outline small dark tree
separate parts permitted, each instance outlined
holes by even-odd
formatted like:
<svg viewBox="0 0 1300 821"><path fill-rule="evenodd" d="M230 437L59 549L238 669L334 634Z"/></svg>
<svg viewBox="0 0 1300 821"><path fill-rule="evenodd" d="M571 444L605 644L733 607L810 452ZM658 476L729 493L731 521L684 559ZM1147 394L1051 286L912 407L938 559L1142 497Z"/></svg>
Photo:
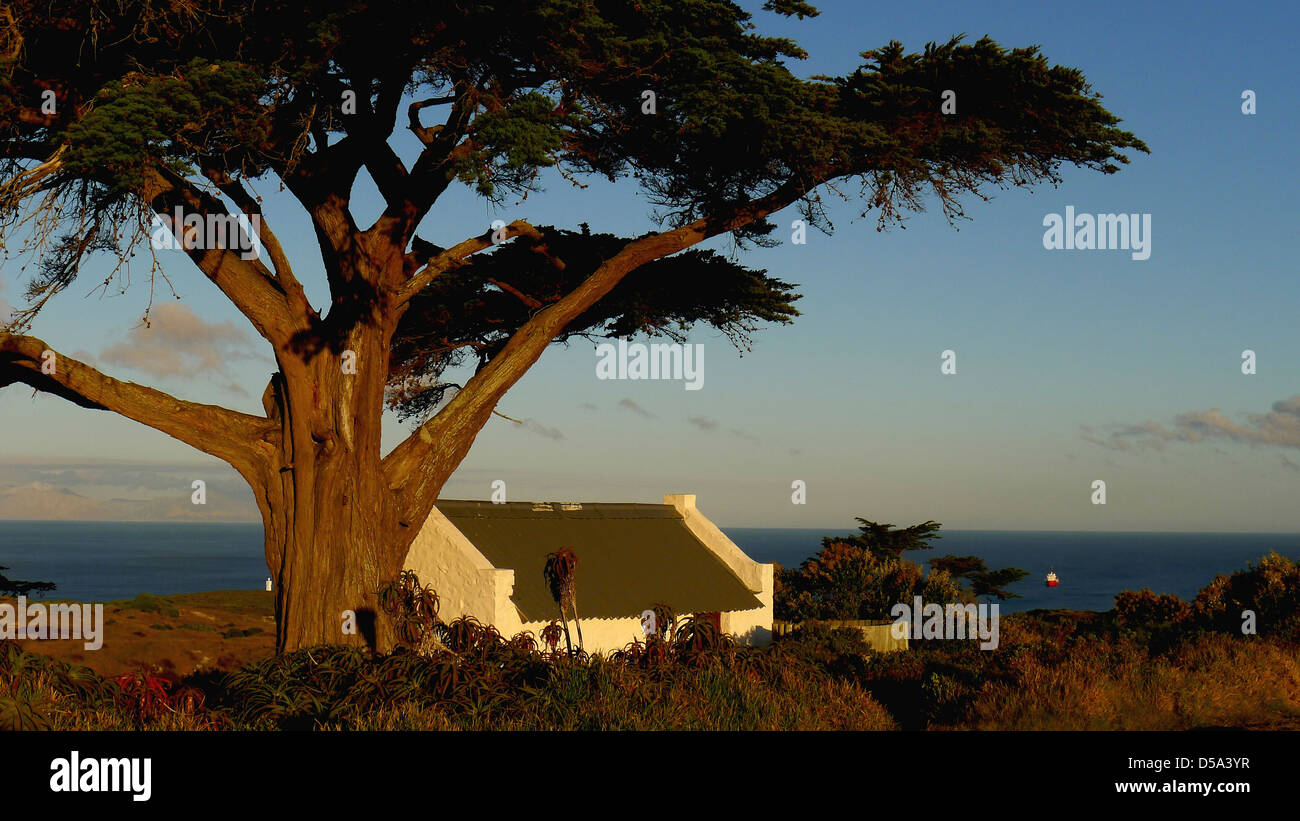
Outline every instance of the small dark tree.
<svg viewBox="0 0 1300 821"><path fill-rule="evenodd" d="M949 573L953 578L966 581L975 597L988 596L1002 600L1021 597L1009 591L1004 588L1028 576L1028 571L1019 568L1009 567L994 571L988 570L983 560L974 556L956 556L950 555L933 559L929 563L932 570L943 570Z"/></svg>
<svg viewBox="0 0 1300 821"><path fill-rule="evenodd" d="M9 596L23 596L34 592L42 596L47 592L55 590L56 584L48 582L33 582L8 579L4 574L0 572L0 595ZM0 571L9 570L8 566L0 566Z"/></svg>
<svg viewBox="0 0 1300 821"><path fill-rule="evenodd" d="M795 621L810 619L879 619L888 617L894 604L909 602L918 595L929 602L942 603L957 602L969 597L947 572L936 570L926 574L919 565L902 557L903 551L930 547L922 540L934 537L941 524L931 521L898 530L859 517L861 536L824 538L822 550L795 569L778 568L775 581L775 609L777 618Z"/></svg>
<svg viewBox="0 0 1300 821"><path fill-rule="evenodd" d="M899 558L904 551L933 548L926 540L942 538L938 534L941 524L931 521L896 530L892 524L882 524L859 517L855 517L860 526L861 534L848 537L824 537L823 542L824 548L836 542L842 542L860 548L881 559Z"/></svg>

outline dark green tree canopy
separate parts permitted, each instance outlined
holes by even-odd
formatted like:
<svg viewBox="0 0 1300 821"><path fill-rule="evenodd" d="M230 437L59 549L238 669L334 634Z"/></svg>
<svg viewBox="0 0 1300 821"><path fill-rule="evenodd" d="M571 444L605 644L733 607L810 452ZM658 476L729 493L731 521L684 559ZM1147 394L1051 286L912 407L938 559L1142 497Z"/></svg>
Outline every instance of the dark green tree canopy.
<svg viewBox="0 0 1300 821"><path fill-rule="evenodd" d="M509 243L476 258L474 264L445 273L417 295L399 325L392 350L389 402L404 417L427 416L455 386L440 379L445 370L468 362L480 367L491 360L528 319L572 290L630 240L610 234L594 234L583 224L578 232L538 225L542 240L532 245ZM745 348L758 322L789 324L797 315L793 285L745 267L714 252L694 249L647 263L629 274L604 298L573 320L556 340L632 337L637 334L665 336L680 342L691 327L701 322L725 334L737 348ZM416 249L431 256L444 250L416 238Z"/></svg>
<svg viewBox="0 0 1300 821"><path fill-rule="evenodd" d="M805 54L792 40L757 35L746 11L720 0L582 0L459 2L318 3L306 14L300 3L145 0L70 0L56 4L14 0L0 44L0 145L7 187L0 214L12 220L20 201L36 193L54 194L69 233L45 258L29 295L37 302L70 283L86 254L143 238L129 227L143 215L126 200L153 175L205 178L224 187L273 172L307 203L350 194L352 181L364 167L381 187L404 242L447 184L459 179L497 202L532 190L542 168L638 179L670 226L711 218L736 224L735 214L767 199L799 203L809 220L824 226L816 186L840 177L858 181L882 225L922 206L925 193L935 194L947 214L961 214L958 197L982 186L1054 181L1065 161L1110 173L1127 160L1121 149L1146 149L1102 107L1078 70L1050 65L1035 48L1005 50L987 38L966 45L956 38L909 55L898 42L862 53L863 65L849 76L800 79L787 65ZM428 148L408 170L388 143L407 101L406 122ZM763 217L731 226L739 240L764 238L774 225ZM805 3L769 2L772 11L801 17L817 13ZM944 90L956 92L957 115L939 113ZM423 124L425 109L446 112L440 123ZM655 114L643 113L644 92L656 94ZM55 95L55 114L41 113L46 93Z"/></svg>
<svg viewBox="0 0 1300 821"><path fill-rule="evenodd" d="M960 556L949 555L932 559L928 562L932 569L945 571L955 578L966 582L975 597L996 597L999 601L1011 598L1020 598L1019 594L1011 592L1005 588L1009 585L1019 581L1028 576L1028 571L1019 568L1009 567L994 571L988 570L983 559L973 556Z"/></svg>
<svg viewBox="0 0 1300 821"><path fill-rule="evenodd" d="M942 538L938 533L942 524L933 521L929 521L903 528L896 528L891 524L883 524L859 517L855 517L859 525L860 534L848 536L828 537L823 538L823 547L828 546L834 543L845 543L879 558L899 558L904 551L933 548L927 541Z"/></svg>
<svg viewBox="0 0 1300 821"><path fill-rule="evenodd" d="M12 580L0 572L0 595L7 596L24 596L34 592L40 595L56 589L56 584L49 582L39 582ZM9 570L8 566L0 566L0 571Z"/></svg>

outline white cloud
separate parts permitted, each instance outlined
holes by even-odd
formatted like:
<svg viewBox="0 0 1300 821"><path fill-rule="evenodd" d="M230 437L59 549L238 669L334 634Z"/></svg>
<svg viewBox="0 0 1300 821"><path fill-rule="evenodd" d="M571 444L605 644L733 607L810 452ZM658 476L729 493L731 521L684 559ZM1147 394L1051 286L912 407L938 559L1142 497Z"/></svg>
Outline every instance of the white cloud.
<svg viewBox="0 0 1300 821"><path fill-rule="evenodd" d="M548 427L530 418L522 420L522 427L526 430L552 440L561 440L565 438L563 433L558 429Z"/></svg>
<svg viewBox="0 0 1300 821"><path fill-rule="evenodd" d="M1099 436L1091 426L1082 426L1082 437L1085 441L1113 450L1127 450L1144 447L1160 450L1169 442L1197 443L1222 440L1245 444L1290 448L1300 448L1300 394L1275 402L1268 413L1247 415L1245 423L1236 422L1226 416L1217 408L1180 414L1167 426L1151 421L1139 424L1112 426L1108 432Z"/></svg>
<svg viewBox="0 0 1300 821"><path fill-rule="evenodd" d="M165 303L151 311L150 324L137 326L128 332L127 339L103 350L99 356L103 361L136 369L160 377L193 377L197 375L216 373L230 377L229 364L232 360L249 358L254 355L251 336L231 322L209 323L197 316L188 306L178 303Z"/></svg>

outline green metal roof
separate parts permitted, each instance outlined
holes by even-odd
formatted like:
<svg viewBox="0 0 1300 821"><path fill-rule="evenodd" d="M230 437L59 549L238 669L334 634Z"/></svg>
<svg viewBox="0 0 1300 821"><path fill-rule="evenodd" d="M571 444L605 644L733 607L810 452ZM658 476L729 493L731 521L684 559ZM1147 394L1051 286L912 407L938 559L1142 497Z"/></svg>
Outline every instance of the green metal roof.
<svg viewBox="0 0 1300 821"><path fill-rule="evenodd" d="M577 612L580 618L623 618L637 616L661 601L680 613L743 611L763 606L745 584L702 542L689 531L677 510L672 505L620 504L504 503L440 500L436 506L496 568L515 570L513 600L527 623L557 618L559 609L546 586L543 571L547 554L563 548L572 549L578 558L575 572Z"/></svg>

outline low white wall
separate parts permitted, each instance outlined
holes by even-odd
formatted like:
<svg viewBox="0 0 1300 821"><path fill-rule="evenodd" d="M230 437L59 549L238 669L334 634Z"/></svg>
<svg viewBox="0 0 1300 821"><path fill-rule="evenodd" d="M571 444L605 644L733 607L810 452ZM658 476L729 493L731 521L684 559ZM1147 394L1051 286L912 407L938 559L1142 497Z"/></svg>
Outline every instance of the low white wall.
<svg viewBox="0 0 1300 821"><path fill-rule="evenodd" d="M635 641L646 642L646 637L639 617L612 619L581 619L583 648L586 652L607 654L624 648ZM541 621L522 624L522 629L531 632L541 645L541 631L551 622ZM744 613L722 613L722 630L726 633L734 633L727 627L728 619L760 612L756 610ZM578 634L574 622L570 621L568 625L574 647L578 647ZM749 637L735 633L743 643L756 643ZM678 615L678 626L689 615ZM559 647L563 649L564 643L562 638ZM767 636L770 641L770 623ZM508 638L509 634L502 630Z"/></svg>
<svg viewBox="0 0 1300 821"><path fill-rule="evenodd" d="M858 631L871 649L880 652L889 652L909 649L909 640L907 636L899 637L893 636L893 623L876 624L860 620L811 620L804 622L794 622L782 621L774 623L773 630L779 637L798 631L804 624L815 624L835 629L848 629Z"/></svg>
<svg viewBox="0 0 1300 821"><path fill-rule="evenodd" d="M761 571L760 589L754 593L763 604L762 608L753 610L725 612L721 614L721 628L724 633L732 634L743 643L753 645L766 645L773 639L774 587L774 566L770 564L755 564Z"/></svg>
<svg viewBox="0 0 1300 821"><path fill-rule="evenodd" d="M639 617L618 619L581 619L583 648L586 652L607 654L622 649L635 640L645 641ZM532 632L541 646L541 631L548 625L549 621L524 623L521 629ZM570 620L568 627L574 648L578 648L578 636L576 624ZM564 649L564 642L561 638L558 648Z"/></svg>

